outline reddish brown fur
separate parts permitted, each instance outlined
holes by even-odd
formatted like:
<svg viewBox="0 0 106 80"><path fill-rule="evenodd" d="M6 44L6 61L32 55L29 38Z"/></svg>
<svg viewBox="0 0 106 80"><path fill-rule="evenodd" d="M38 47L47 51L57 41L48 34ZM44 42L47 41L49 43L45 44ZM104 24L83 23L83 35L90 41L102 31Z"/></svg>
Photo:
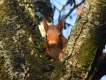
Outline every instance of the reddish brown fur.
<svg viewBox="0 0 106 80"><path fill-rule="evenodd" d="M62 30L63 26L62 25L62 21L59 22L58 25L54 26L49 26L46 21L47 20L43 19L44 27L44 28L46 32L46 38L45 42L46 52L48 54L55 60L56 60L61 57L65 49L67 43L67 39L65 39L62 35Z"/></svg>

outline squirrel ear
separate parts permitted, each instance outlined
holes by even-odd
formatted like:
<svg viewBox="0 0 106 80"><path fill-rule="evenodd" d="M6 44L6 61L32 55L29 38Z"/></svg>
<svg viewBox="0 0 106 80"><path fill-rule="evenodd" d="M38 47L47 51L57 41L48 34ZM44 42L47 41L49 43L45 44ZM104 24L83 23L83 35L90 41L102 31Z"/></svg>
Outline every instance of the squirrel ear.
<svg viewBox="0 0 106 80"><path fill-rule="evenodd" d="M57 26L57 29L61 31L62 31L63 28L65 24L66 15L63 15L60 20Z"/></svg>
<svg viewBox="0 0 106 80"><path fill-rule="evenodd" d="M49 25L48 25L46 20L43 16L43 22L45 31L47 32L49 28Z"/></svg>
<svg viewBox="0 0 106 80"><path fill-rule="evenodd" d="M58 27L56 28L60 31L62 31L63 25L62 20L60 20L56 27Z"/></svg>

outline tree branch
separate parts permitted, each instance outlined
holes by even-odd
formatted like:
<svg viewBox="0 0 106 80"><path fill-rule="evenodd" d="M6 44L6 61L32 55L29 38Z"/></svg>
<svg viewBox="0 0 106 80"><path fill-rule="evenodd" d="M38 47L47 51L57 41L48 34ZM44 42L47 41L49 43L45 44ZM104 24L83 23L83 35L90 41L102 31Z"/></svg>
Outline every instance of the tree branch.
<svg viewBox="0 0 106 80"><path fill-rule="evenodd" d="M74 6L66 16L65 20L67 17L68 17L73 10L85 2L85 0L83 0L83 1L76 5L74 3Z"/></svg>

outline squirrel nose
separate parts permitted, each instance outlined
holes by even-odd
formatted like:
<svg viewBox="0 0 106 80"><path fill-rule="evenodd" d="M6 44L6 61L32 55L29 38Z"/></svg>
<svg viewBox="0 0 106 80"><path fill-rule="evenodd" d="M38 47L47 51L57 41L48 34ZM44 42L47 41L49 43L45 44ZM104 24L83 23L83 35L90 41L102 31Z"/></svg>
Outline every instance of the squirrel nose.
<svg viewBox="0 0 106 80"><path fill-rule="evenodd" d="M57 41L49 41L49 45L51 45L52 46L57 44Z"/></svg>

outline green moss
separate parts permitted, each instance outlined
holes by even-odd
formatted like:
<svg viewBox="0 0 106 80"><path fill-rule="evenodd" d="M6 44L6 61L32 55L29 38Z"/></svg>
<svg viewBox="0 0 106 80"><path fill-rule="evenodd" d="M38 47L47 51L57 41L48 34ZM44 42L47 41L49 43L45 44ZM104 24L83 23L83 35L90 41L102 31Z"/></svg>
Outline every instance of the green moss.
<svg viewBox="0 0 106 80"><path fill-rule="evenodd" d="M91 35L90 39L87 39L86 44L85 42L83 46L82 44L81 50L78 52L80 52L79 59L79 65L82 70L87 70L91 67L90 66L92 63L94 59L96 54L97 54L98 50L97 52L98 49L102 51L103 49L104 42L106 33L106 27L102 26L102 27L99 28L98 26L98 28L94 30L95 29L90 29L89 33L91 33ZM100 53L99 54L100 56Z"/></svg>
<svg viewBox="0 0 106 80"><path fill-rule="evenodd" d="M79 60L80 64L80 68L83 70L87 70L90 65L91 63L92 65L92 60L94 60L94 56L96 55L97 50L97 46L95 45L93 40L90 40L86 42L86 43L82 48L80 58Z"/></svg>
<svg viewBox="0 0 106 80"><path fill-rule="evenodd" d="M44 74L44 80L51 80L51 77L47 75L50 75L48 74Z"/></svg>
<svg viewBox="0 0 106 80"><path fill-rule="evenodd" d="M57 60L54 64L55 66L55 68L52 74L52 79L50 80L60 80L60 79L62 72L62 66L61 62Z"/></svg>

